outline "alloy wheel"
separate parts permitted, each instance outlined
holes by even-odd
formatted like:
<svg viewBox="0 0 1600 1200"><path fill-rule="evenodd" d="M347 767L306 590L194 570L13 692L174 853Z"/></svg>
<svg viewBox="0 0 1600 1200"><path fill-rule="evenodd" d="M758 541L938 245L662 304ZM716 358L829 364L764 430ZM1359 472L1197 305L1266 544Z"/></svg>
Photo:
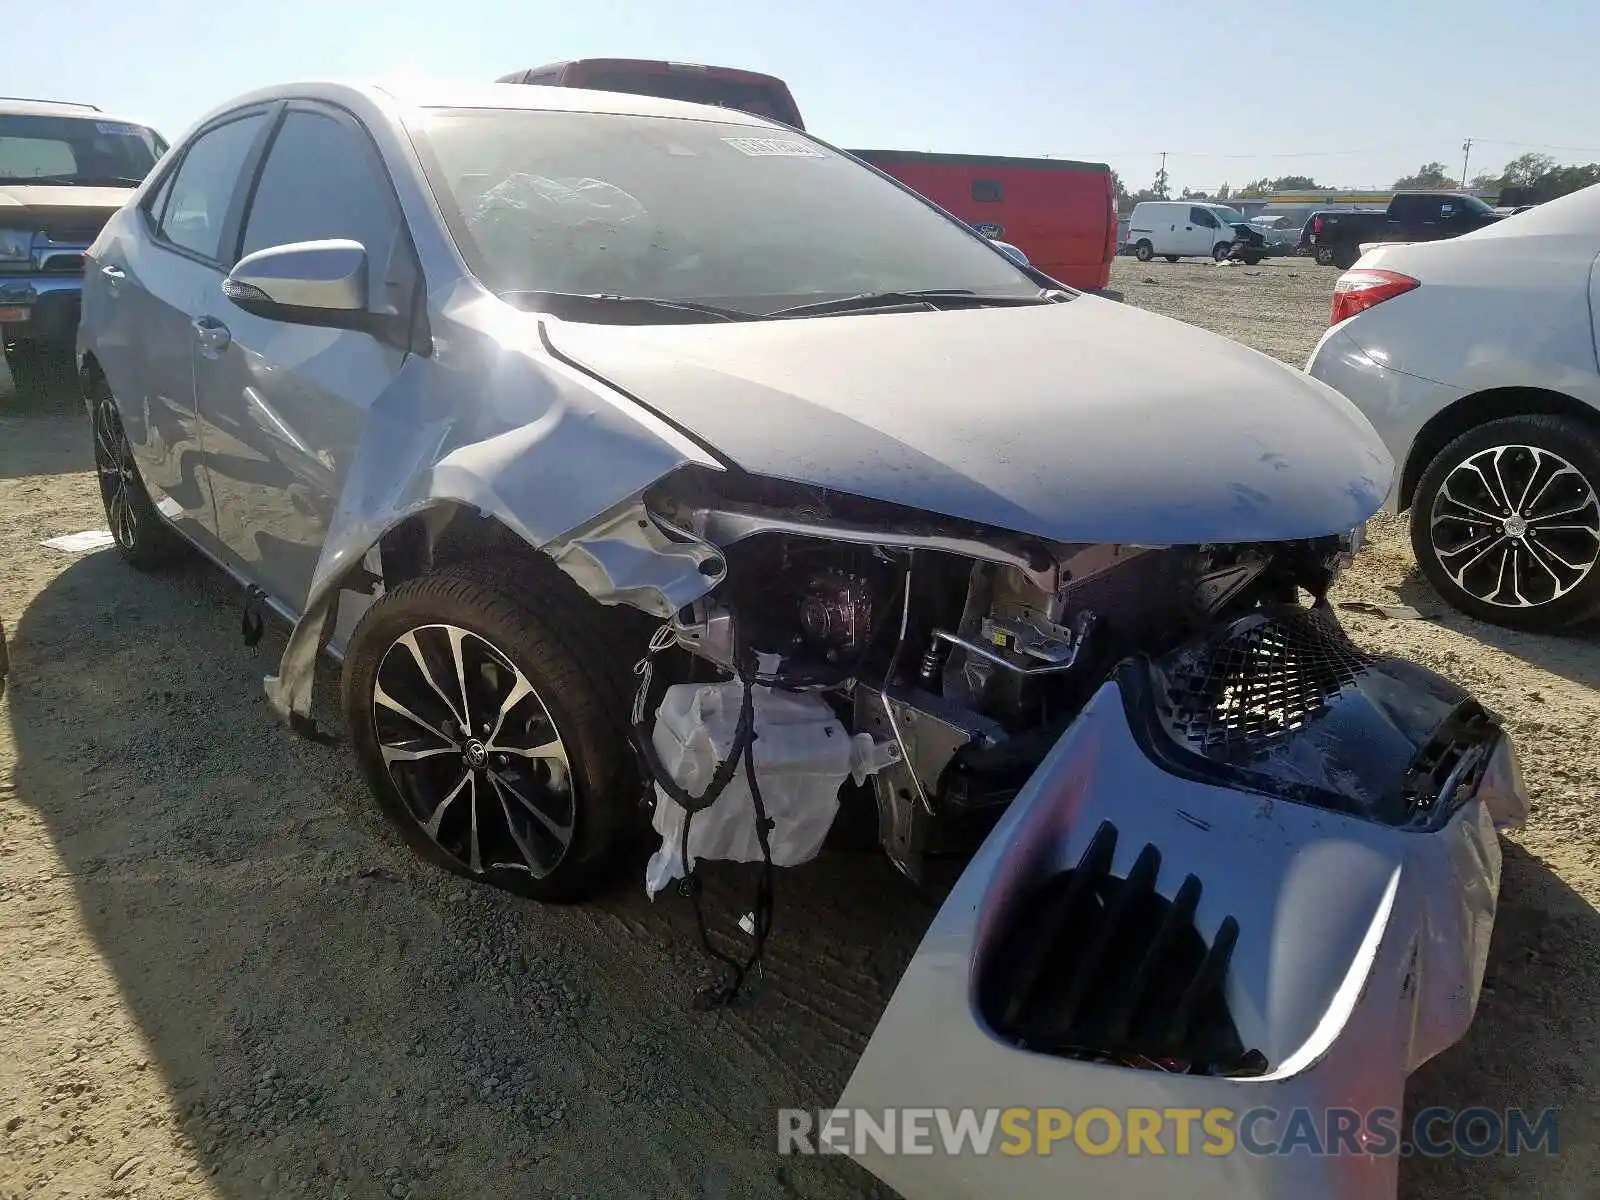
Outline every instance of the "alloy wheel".
<svg viewBox="0 0 1600 1200"><path fill-rule="evenodd" d="M1590 575L1600 557L1600 500L1591 481L1569 461L1546 448L1524 445L1500 445L1477 451L1452 468L1435 495L1429 518L1429 541L1440 566L1459 588L1481 602L1498 607L1527 609L1547 605L1567 595Z"/></svg>
<svg viewBox="0 0 1600 1200"><path fill-rule="evenodd" d="M429 839L470 872L515 871L543 880L562 862L573 840L576 794L566 747L544 701L510 658L482 636L452 624L429 624L410 629L392 642L379 661L372 697L375 735L388 777Z"/></svg>
<svg viewBox="0 0 1600 1200"><path fill-rule="evenodd" d="M139 531L139 516L135 508L136 491L140 486L131 449L114 402L110 397L104 397L96 401L94 420L94 454L99 482L111 534L122 548L131 551L136 547Z"/></svg>

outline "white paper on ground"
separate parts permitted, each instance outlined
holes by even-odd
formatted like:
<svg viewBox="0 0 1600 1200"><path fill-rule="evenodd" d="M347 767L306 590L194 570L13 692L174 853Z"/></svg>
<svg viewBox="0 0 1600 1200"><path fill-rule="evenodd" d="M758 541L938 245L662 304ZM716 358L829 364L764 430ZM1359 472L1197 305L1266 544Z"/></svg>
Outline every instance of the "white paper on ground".
<svg viewBox="0 0 1600 1200"><path fill-rule="evenodd" d="M109 547L115 544L113 536L108 529L93 529L60 536L44 540L41 544L46 547L69 553L80 553Z"/></svg>

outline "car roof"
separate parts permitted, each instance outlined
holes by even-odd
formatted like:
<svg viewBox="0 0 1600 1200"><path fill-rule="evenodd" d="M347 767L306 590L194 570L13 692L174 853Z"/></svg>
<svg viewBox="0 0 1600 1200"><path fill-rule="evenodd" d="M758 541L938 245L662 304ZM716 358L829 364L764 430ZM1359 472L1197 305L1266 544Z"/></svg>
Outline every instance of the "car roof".
<svg viewBox="0 0 1600 1200"><path fill-rule="evenodd" d="M114 113L107 113L92 105L61 101L43 100L15 97L0 97L0 115L32 115L72 117L125 124L134 124L146 128L151 127L146 122Z"/></svg>
<svg viewBox="0 0 1600 1200"><path fill-rule="evenodd" d="M1480 240L1496 237L1554 236L1589 236L1600 242L1600 184L1595 184L1550 201L1465 235Z"/></svg>
<svg viewBox="0 0 1600 1200"><path fill-rule="evenodd" d="M709 120L758 128L790 131L789 127L742 111L640 95L551 86L409 78L405 79L304 81L265 87L234 98L212 110L202 121L238 107L283 99L306 98L346 103L357 95L390 111L438 108L587 112Z"/></svg>

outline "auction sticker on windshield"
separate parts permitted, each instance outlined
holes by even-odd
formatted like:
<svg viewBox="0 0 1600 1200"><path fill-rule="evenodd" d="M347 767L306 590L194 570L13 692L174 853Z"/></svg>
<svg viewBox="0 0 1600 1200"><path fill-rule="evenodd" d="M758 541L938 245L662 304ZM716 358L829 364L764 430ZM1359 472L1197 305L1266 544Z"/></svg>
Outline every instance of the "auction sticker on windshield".
<svg viewBox="0 0 1600 1200"><path fill-rule="evenodd" d="M730 137L721 139L740 152L750 156L824 157L822 152L802 142L789 139L754 137Z"/></svg>

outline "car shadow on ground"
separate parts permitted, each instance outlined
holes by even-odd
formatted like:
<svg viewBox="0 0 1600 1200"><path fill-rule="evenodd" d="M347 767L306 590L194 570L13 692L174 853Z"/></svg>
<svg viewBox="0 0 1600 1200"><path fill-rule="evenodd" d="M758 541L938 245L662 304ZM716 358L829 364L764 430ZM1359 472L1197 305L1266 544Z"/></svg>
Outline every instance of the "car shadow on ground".
<svg viewBox="0 0 1600 1200"><path fill-rule="evenodd" d="M324 747L286 734L267 713L260 683L283 646L279 628L253 653L240 647L234 584L203 564L156 576L134 574L110 551L85 556L45 586L9 630L12 668L6 699L18 752L15 798L45 823L91 941L50 974L108 966L186 1138L221 1196L487 1198L546 1194L857 1198L878 1193L863 1171L841 1158L780 1159L773 1153L777 1108L831 1106L934 910L875 855L832 853L780 882L774 940L749 1002L719 1014L692 1011L694 990L714 978L684 900L642 897L642 858L621 892L585 906L550 909L466 883L415 861L377 816L345 746ZM751 904L750 879L725 872L708 879L704 904L719 938ZM82 1120L53 1100L60 1060L41 1064L35 1122ZM322 687L317 715L329 724L332 688Z"/></svg>
<svg viewBox="0 0 1600 1200"><path fill-rule="evenodd" d="M1419 568L1412 564L1394 590L1399 600L1415 609L1431 622L1585 687L1600 688L1600 641L1594 636L1598 627L1591 625L1558 635L1519 632L1475 620L1450 607L1437 593Z"/></svg>
<svg viewBox="0 0 1600 1200"><path fill-rule="evenodd" d="M1430 1061L1412 1078L1407 1097L1407 1123L1429 1108L1489 1109L1504 1121L1509 1110L1519 1110L1531 1126L1546 1109L1557 1109L1554 1153L1529 1148L1513 1158L1495 1149L1483 1156L1409 1157L1402 1162L1400 1196L1526 1196L1577 1197L1595 1194L1589 1155L1561 1155L1561 1147L1591 1142L1600 1123L1600 1098L1594 1087L1600 1075L1600 1014L1578 998L1592 994L1587 979L1600 961L1600 913L1531 854L1505 842L1500 902L1482 998L1474 1022L1463 1042ZM1434 1142L1450 1137L1451 1123L1443 1120L1427 1132Z"/></svg>
<svg viewBox="0 0 1600 1200"><path fill-rule="evenodd" d="M282 644L275 633L256 656L240 650L229 606L237 594L221 573L199 565L162 577L133 575L107 551L82 558L42 590L12 629L9 709L18 751L16 798L45 822L93 943L143 1034L185 1134L221 1196L524 1198L530 1194L857 1197L882 1193L843 1159L778 1160L771 1151L775 1108L831 1106L933 911L876 856L831 855L781 880L776 939L752 1004L715 1016L690 1011L691 986L712 978L685 906L627 892L581 908L545 909L462 883L413 861L375 816L346 750L282 736L265 711L260 682ZM1592 1089L1600 1014L1563 1007L1561 973L1587 971L1600 957L1600 917L1540 863L1511 847L1486 996L1465 1045L1449 1050L1415 1078L1410 1106L1562 1107L1562 1133L1574 1139L1596 1119ZM1408 1161L1401 1196L1582 1194L1559 1156ZM726 925L748 902L747 880L724 874L707 885L707 906Z"/></svg>
<svg viewBox="0 0 1600 1200"><path fill-rule="evenodd" d="M19 478L38 475L55 475L87 470L92 464L90 432L86 422L52 420L64 412L83 412L75 381L64 380L45 390L17 391L0 363L0 478ZM25 437L15 430L24 423L34 425Z"/></svg>

